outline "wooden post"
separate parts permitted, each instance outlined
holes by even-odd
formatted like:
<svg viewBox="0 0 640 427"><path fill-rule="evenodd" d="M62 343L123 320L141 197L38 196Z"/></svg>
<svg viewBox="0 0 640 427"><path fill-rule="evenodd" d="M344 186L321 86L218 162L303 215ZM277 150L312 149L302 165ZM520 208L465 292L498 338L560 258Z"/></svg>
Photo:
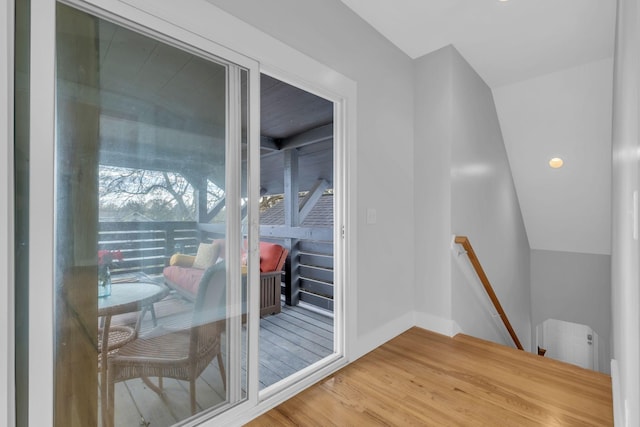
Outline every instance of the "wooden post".
<svg viewBox="0 0 640 427"><path fill-rule="evenodd" d="M329 187L329 183L323 179L319 179L311 190L309 191L300 205L300 211L299 220L302 224L306 218L313 208L321 198L324 191Z"/></svg>
<svg viewBox="0 0 640 427"><path fill-rule="evenodd" d="M205 216L200 216L197 221L197 223L202 224L207 224L225 207L226 201L225 197L223 197L212 207L211 211L206 212Z"/></svg>
<svg viewBox="0 0 640 427"><path fill-rule="evenodd" d="M297 150L294 149L290 150L286 150L284 154L284 181L285 225L291 227L297 227L299 224L299 185L298 162L298 154Z"/></svg>
<svg viewBox="0 0 640 427"><path fill-rule="evenodd" d="M176 252L175 247L175 229L173 223L170 225L165 222L164 227L165 241L165 266L169 265L169 260L174 253ZM185 252L183 248L181 252Z"/></svg>
<svg viewBox="0 0 640 427"><path fill-rule="evenodd" d="M197 181L192 181L198 186L194 189L196 193L195 195L196 203L196 216L197 214L196 222L209 222L210 219L207 220L208 214L207 199L208 195L207 190L207 179L202 177L198 177Z"/></svg>
<svg viewBox="0 0 640 427"><path fill-rule="evenodd" d="M98 416L97 289L98 184L99 134L99 99L92 105L78 102L80 91L92 88L99 92L99 59L96 40L98 34L97 19L64 5L57 4L57 26L64 31L65 37L60 37L57 43L57 82L69 82L57 88L57 192L56 205L57 217L55 243L56 262L55 271L55 364L55 426L79 426L96 425Z"/></svg>
<svg viewBox="0 0 640 427"><path fill-rule="evenodd" d="M15 406L17 425L26 425L28 420L29 384L29 273L29 172L29 133L30 85L15 85L14 101L15 105L15 149L14 153L15 183L15 253L15 338ZM18 0L14 2L15 8L15 80L29 82L30 76L29 60L30 52L30 2ZM30 184L37 185L37 181ZM8 399L4 403L9 404Z"/></svg>
<svg viewBox="0 0 640 427"><path fill-rule="evenodd" d="M287 247L289 251L289 255L285 264L285 304L292 306L298 305L300 299L299 295L300 287L300 280L298 270L299 264L298 247L299 239L285 239L285 247Z"/></svg>
<svg viewBox="0 0 640 427"><path fill-rule="evenodd" d="M296 149L285 150L284 157L284 194L285 226L291 228L299 226L299 195L298 162L298 153ZM285 268L285 301L287 305L297 305L299 302L299 284L298 261L298 239L289 238L285 240L285 245L289 247L289 256Z"/></svg>

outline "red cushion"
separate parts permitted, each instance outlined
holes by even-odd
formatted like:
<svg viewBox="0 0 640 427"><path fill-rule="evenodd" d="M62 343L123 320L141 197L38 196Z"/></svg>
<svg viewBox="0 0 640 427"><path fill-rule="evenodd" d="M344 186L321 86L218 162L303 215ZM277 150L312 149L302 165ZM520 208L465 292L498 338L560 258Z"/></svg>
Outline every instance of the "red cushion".
<svg viewBox="0 0 640 427"><path fill-rule="evenodd" d="M186 292L191 294L195 297L197 295L198 289L204 270L200 269L175 266L169 266L164 268L163 273L164 277L170 281L173 284L179 287Z"/></svg>
<svg viewBox="0 0 640 427"><path fill-rule="evenodd" d="M260 242L259 250L260 254L260 272L267 272L278 271L282 270L287 254L287 250L283 247L277 244L265 242Z"/></svg>

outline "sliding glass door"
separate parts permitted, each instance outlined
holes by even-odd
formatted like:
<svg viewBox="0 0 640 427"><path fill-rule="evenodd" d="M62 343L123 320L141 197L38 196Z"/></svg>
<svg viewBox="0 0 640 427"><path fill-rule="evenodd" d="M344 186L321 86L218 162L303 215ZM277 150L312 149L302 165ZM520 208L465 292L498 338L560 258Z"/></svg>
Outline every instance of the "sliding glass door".
<svg viewBox="0 0 640 427"><path fill-rule="evenodd" d="M171 425L192 418L212 416L247 399L252 368L253 302L256 296L247 286L257 275L257 251L242 252L257 245L254 199L257 195L255 109L250 106L258 85L256 64L203 40L174 38L149 29L156 22L132 23L100 11L55 4L54 81L50 81L53 97L41 92L32 99L31 127L44 138L32 140L31 153L41 151L31 164L31 225L30 250L30 344L30 424L39 416L33 399L52 393L52 417L56 426ZM46 119L47 111L53 112L53 123Z"/></svg>
<svg viewBox="0 0 640 427"><path fill-rule="evenodd" d="M20 133L28 143L16 144L15 174L16 248L16 331L18 424L69 426L238 424L345 364L350 351L358 355L354 311L346 306L355 300L356 282L345 266L354 266L355 216L354 168L347 169L347 158L355 153L354 125L345 118L355 116L356 83L201 0L31 0L21 15L30 19L15 41L30 61L17 61L16 105L21 105ZM287 230L278 224L259 224L259 200L286 193ZM270 88L274 104L261 110L286 123L287 135L273 126L269 135L260 119L262 99ZM306 109L286 100L273 84L288 93L299 92L322 117L304 117ZM263 268L259 250L282 247L273 265ZM316 209L336 224L308 224ZM282 331L282 317L288 316L295 334ZM243 52L264 63L262 80L257 63ZM280 114L283 106L291 110L288 116Z"/></svg>

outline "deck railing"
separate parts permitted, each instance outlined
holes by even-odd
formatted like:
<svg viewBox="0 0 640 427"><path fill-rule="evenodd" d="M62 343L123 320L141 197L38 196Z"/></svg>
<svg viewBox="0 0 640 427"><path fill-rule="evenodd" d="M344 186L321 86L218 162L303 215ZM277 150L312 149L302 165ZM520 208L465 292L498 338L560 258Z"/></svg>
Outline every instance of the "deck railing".
<svg viewBox="0 0 640 427"><path fill-rule="evenodd" d="M321 241L299 240L297 244L298 262L298 284L299 300L327 310L333 311L334 306L333 302L334 290L334 272L333 241Z"/></svg>
<svg viewBox="0 0 640 427"><path fill-rule="evenodd" d="M297 305L301 301L326 310L333 311L334 286L333 260L333 229L329 227L290 227L284 226L262 225L260 229L260 240L279 244L285 247L289 251L283 276L282 292L288 305ZM197 224L200 240L210 240L222 237L224 231L222 225L210 224Z"/></svg>
<svg viewBox="0 0 640 427"><path fill-rule="evenodd" d="M197 248L198 234L195 222L100 222L98 238L99 249L104 250L121 251L124 260L114 265L114 272L118 273L141 272L152 275L161 274L163 269L171 255L176 252L177 244L182 248L182 252L195 254Z"/></svg>
<svg viewBox="0 0 640 427"><path fill-rule="evenodd" d="M213 224L199 224L195 222L100 222L99 229L98 244L100 250L119 250L123 256L123 261L114 266L113 272L120 273L143 272L150 275L161 274L171 255L179 251L186 254L195 254L200 241L206 241L224 236L224 228ZM333 252L332 229L308 229L298 228L293 234L280 227L266 226L261 228L261 239L283 245L290 251L285 268L282 291L288 304L295 305L300 301L328 310L333 310Z"/></svg>

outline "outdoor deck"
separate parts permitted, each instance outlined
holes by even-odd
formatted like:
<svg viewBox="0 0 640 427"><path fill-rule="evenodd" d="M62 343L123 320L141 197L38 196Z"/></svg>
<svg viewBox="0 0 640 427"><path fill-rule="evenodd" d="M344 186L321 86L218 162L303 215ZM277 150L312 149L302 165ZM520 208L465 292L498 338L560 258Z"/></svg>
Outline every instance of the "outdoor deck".
<svg viewBox="0 0 640 427"><path fill-rule="evenodd" d="M259 343L260 372L259 377L261 390L333 353L333 318L301 307L287 306L283 304L281 313L262 318L260 322ZM190 416L188 383L166 378L164 381L165 399L161 398L138 379L115 384L115 425L132 426L169 426ZM197 380L196 388L198 411L216 406L224 401L225 394L217 364L215 359ZM154 305L160 323L177 322L190 311L191 304L173 294L164 300ZM114 323L130 323L136 319L133 313L114 318ZM147 316L142 324L141 334L152 327L150 316Z"/></svg>

